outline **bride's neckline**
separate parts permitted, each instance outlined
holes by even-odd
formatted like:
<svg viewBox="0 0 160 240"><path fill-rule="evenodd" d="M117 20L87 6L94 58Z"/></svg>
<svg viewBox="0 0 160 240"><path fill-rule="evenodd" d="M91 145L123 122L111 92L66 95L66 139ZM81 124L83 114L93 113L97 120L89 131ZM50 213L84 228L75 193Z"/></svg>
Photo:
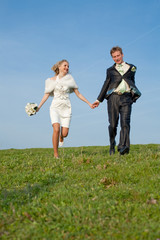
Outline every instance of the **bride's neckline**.
<svg viewBox="0 0 160 240"><path fill-rule="evenodd" d="M59 77L61 76L57 75L58 79L60 79L64 78L67 74L64 74L66 75Z"/></svg>
<svg viewBox="0 0 160 240"><path fill-rule="evenodd" d="M63 79L67 74L61 77L58 76L60 75L55 76L49 79L54 81Z"/></svg>

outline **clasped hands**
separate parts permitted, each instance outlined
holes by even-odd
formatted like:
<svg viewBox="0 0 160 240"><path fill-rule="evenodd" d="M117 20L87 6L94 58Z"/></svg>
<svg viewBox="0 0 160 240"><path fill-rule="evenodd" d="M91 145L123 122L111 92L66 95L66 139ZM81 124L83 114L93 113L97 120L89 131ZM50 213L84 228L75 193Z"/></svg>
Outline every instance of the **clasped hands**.
<svg viewBox="0 0 160 240"><path fill-rule="evenodd" d="M92 104L89 104L89 106L93 109L97 107L98 107L100 102L97 100Z"/></svg>

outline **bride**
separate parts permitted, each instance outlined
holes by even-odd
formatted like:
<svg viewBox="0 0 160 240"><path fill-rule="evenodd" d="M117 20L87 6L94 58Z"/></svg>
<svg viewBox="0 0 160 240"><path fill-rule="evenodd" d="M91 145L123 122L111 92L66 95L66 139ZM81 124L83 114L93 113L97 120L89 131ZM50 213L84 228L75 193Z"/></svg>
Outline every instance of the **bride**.
<svg viewBox="0 0 160 240"><path fill-rule="evenodd" d="M93 109L95 107L78 91L78 87L74 79L69 72L69 64L67 60L62 60L58 62L51 68L55 72L55 76L47 79L45 82L45 93L36 111L38 112L42 106L51 95L53 98L50 108L50 115L51 121L53 128L53 133L52 140L54 151L54 156L55 158L59 158L58 151L58 146L62 146L64 141L64 138L68 135L71 118L72 113L71 110L71 105L70 101L69 94L73 92L77 95L78 98L85 102Z"/></svg>

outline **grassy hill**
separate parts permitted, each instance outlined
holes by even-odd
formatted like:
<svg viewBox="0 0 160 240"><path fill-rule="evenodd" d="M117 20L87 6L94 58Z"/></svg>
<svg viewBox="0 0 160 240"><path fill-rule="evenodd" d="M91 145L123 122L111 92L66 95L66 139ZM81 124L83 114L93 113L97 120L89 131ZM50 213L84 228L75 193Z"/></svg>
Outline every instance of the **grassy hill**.
<svg viewBox="0 0 160 240"><path fill-rule="evenodd" d="M109 240L128 239L128 240L145 239L155 240L160 239L160 146L157 144L151 145L131 145L131 149L130 154L121 156L117 153L113 156L109 156L109 147L92 147L64 148L60 149L60 159L53 159L53 149L30 149L18 150L12 149L0 151L0 239L53 239L60 240L64 239L101 240Z"/></svg>

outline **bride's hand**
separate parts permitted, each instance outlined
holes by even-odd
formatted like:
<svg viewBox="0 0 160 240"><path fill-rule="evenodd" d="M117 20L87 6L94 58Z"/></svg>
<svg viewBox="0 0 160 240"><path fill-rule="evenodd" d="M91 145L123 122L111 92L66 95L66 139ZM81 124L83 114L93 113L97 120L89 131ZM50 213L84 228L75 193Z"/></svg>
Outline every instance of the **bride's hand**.
<svg viewBox="0 0 160 240"><path fill-rule="evenodd" d="M37 113L40 109L39 106L36 110Z"/></svg>
<svg viewBox="0 0 160 240"><path fill-rule="evenodd" d="M92 110L93 109L95 108L93 104L90 103L88 104Z"/></svg>

